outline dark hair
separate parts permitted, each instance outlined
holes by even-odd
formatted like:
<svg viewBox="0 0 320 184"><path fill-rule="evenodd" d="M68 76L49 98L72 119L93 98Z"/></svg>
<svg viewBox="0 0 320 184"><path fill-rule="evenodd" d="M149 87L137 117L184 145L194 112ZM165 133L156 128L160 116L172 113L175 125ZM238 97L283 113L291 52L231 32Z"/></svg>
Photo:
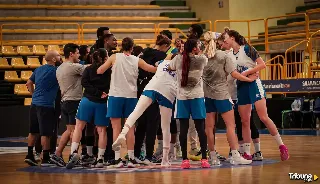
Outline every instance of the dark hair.
<svg viewBox="0 0 320 184"><path fill-rule="evenodd" d="M143 48L140 46L134 46L133 48L132 55L137 56L143 51Z"/></svg>
<svg viewBox="0 0 320 184"><path fill-rule="evenodd" d="M104 61L107 56L108 58L108 54L106 50L107 49L101 48L97 49L99 50L93 51L95 52L91 55L90 59L90 63L94 64L92 65L96 65L100 66Z"/></svg>
<svg viewBox="0 0 320 184"><path fill-rule="evenodd" d="M228 30L227 33L229 36L230 37L234 37L236 43L237 43L241 46L245 45L249 46L249 52L252 57L255 54L254 49L246 40L240 33L234 30Z"/></svg>
<svg viewBox="0 0 320 184"><path fill-rule="evenodd" d="M104 34L106 35L102 35L97 42L97 48L95 49L104 48L104 40L109 39L115 35L111 34Z"/></svg>
<svg viewBox="0 0 320 184"><path fill-rule="evenodd" d="M171 31L167 30L164 30L159 33L166 36L171 40L172 40L172 35Z"/></svg>
<svg viewBox="0 0 320 184"><path fill-rule="evenodd" d="M160 45L165 45L165 44L169 46L170 44L171 46L171 42L170 38L169 38L166 36L164 36L160 34L160 35L157 36L156 45L162 46Z"/></svg>
<svg viewBox="0 0 320 184"><path fill-rule="evenodd" d="M197 47L198 41L197 39L188 39L184 45L183 59L182 62L182 73L181 86L184 87L187 85L188 81L188 75L190 67L190 59L189 54L192 52L193 48Z"/></svg>
<svg viewBox="0 0 320 184"><path fill-rule="evenodd" d="M192 32L196 33L195 37L196 36L199 40L200 38L201 37L203 33L203 29L200 25L196 24L192 24L190 27L192 28Z"/></svg>
<svg viewBox="0 0 320 184"><path fill-rule="evenodd" d="M102 36L104 35L103 32L110 29L108 28L110 27L99 27L97 30L97 37L98 39Z"/></svg>
<svg viewBox="0 0 320 184"><path fill-rule="evenodd" d="M79 48L79 53L80 55L79 60L83 61L87 61L87 58L86 57L88 45L81 45Z"/></svg>
<svg viewBox="0 0 320 184"><path fill-rule="evenodd" d="M69 43L65 45L63 50L65 58L69 58L70 57L70 53L75 53L78 48L79 50L79 46L77 44L71 43Z"/></svg>
<svg viewBox="0 0 320 184"><path fill-rule="evenodd" d="M129 51L133 48L134 44L134 40L132 38L128 37L127 37L123 39L122 42L122 47L123 51Z"/></svg>

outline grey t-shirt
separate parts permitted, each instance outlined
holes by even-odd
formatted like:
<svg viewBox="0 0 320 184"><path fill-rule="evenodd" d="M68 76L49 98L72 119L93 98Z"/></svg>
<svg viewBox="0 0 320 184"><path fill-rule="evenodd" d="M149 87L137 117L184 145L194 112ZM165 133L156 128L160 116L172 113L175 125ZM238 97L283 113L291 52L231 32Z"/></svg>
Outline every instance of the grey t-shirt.
<svg viewBox="0 0 320 184"><path fill-rule="evenodd" d="M233 61L231 57L229 57L229 54L224 51L218 50L213 58L210 58L207 65L204 69L203 75L204 87L204 96L212 99L221 100L230 99L230 96L228 88L227 78L230 73L236 70L236 66Z"/></svg>
<svg viewBox="0 0 320 184"><path fill-rule="evenodd" d="M172 70L176 70L177 76L178 89L177 90L177 99L182 100L192 99L204 97L203 86L203 82L202 78L203 70L208 61L208 59L204 54L200 55L190 56L190 65L188 77L188 82L186 86L185 87L181 87L182 74L182 68L183 56L181 55L177 55L170 63L170 67Z"/></svg>
<svg viewBox="0 0 320 184"><path fill-rule="evenodd" d="M56 72L56 76L60 87L61 93L61 101L73 100L71 101L81 100L83 92L82 89L81 81L83 72L86 67L85 65L82 65L78 63L74 63L69 61L64 61L58 68Z"/></svg>

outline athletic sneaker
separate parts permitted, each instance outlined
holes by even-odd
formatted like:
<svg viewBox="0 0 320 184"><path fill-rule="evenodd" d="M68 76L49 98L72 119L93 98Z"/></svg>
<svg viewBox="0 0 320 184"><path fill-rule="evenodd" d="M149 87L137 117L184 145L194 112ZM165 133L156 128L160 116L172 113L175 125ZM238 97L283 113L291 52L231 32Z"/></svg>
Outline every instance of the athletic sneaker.
<svg viewBox="0 0 320 184"><path fill-rule="evenodd" d="M94 155L90 156L87 154L83 156L81 160L84 165L93 164L96 160L94 156L92 156Z"/></svg>
<svg viewBox="0 0 320 184"><path fill-rule="evenodd" d="M225 157L221 155L216 151L217 158L221 161L226 161L226 158Z"/></svg>
<svg viewBox="0 0 320 184"><path fill-rule="evenodd" d="M115 164L114 167L119 168L123 168L124 166L124 164L121 158L117 159L119 160L115 160Z"/></svg>
<svg viewBox="0 0 320 184"><path fill-rule="evenodd" d="M154 165L154 162L153 164L152 159L149 159L147 158L143 160L142 163L143 164L149 166Z"/></svg>
<svg viewBox="0 0 320 184"><path fill-rule="evenodd" d="M166 168L171 166L171 163L169 161L167 162L162 161L161 163L161 167L162 167Z"/></svg>
<svg viewBox="0 0 320 184"><path fill-rule="evenodd" d="M209 160L211 165L214 166L221 166L221 162L217 156L215 158L211 158L211 157L210 155Z"/></svg>
<svg viewBox="0 0 320 184"><path fill-rule="evenodd" d="M246 159L239 154L232 156L230 160L230 163L233 165L247 165L252 163L252 160L250 160Z"/></svg>
<svg viewBox="0 0 320 184"><path fill-rule="evenodd" d="M91 166L91 167L96 168L103 168L104 166L104 164L103 159L98 159L100 160L96 160Z"/></svg>
<svg viewBox="0 0 320 184"><path fill-rule="evenodd" d="M61 167L65 167L66 165L66 163L65 163L63 158L62 157L61 155L60 157L55 154L51 154L53 155L50 155L50 160L58 166Z"/></svg>
<svg viewBox="0 0 320 184"><path fill-rule="evenodd" d="M176 146L176 156L177 158L181 158L182 157L182 153L181 148L180 146Z"/></svg>
<svg viewBox="0 0 320 184"><path fill-rule="evenodd" d="M163 152L163 148L159 148L159 146L154 154L155 157L157 158L162 157Z"/></svg>
<svg viewBox="0 0 320 184"><path fill-rule="evenodd" d="M158 164L162 162L162 157L164 156L161 154L157 156L154 155L152 159L152 162Z"/></svg>
<svg viewBox="0 0 320 184"><path fill-rule="evenodd" d="M287 147L284 145L280 145L279 147L281 160L284 161L289 159L290 155L289 155Z"/></svg>
<svg viewBox="0 0 320 184"><path fill-rule="evenodd" d="M169 161L172 161L177 159L176 154L172 152L169 152L168 158L169 156Z"/></svg>
<svg viewBox="0 0 320 184"><path fill-rule="evenodd" d="M42 160L41 165L41 167L51 167L57 165L54 163L50 160Z"/></svg>
<svg viewBox="0 0 320 184"><path fill-rule="evenodd" d="M37 162L41 161L41 153L35 153L34 157Z"/></svg>
<svg viewBox="0 0 320 184"><path fill-rule="evenodd" d="M73 153L73 154L69 156L69 160L66 166L67 169L72 169L77 163L80 159L80 155L77 153Z"/></svg>
<svg viewBox="0 0 320 184"><path fill-rule="evenodd" d="M190 150L189 153L190 155L194 155L197 156L200 151L198 148L194 148Z"/></svg>
<svg viewBox="0 0 320 184"><path fill-rule="evenodd" d="M247 159L248 160L252 160L252 156L251 155L246 153L245 151L243 154L243 158Z"/></svg>
<svg viewBox="0 0 320 184"><path fill-rule="evenodd" d="M139 158L135 157L134 159L137 163L138 164L143 164L143 162L140 158L139 156Z"/></svg>
<svg viewBox="0 0 320 184"><path fill-rule="evenodd" d="M229 151L228 157L226 161L230 162L232 155L231 151L230 153ZM240 153L239 152L239 154L240 154Z"/></svg>
<svg viewBox="0 0 320 184"><path fill-rule="evenodd" d="M31 166L38 166L38 162L35 160L34 155L27 155L24 160L24 162L25 162Z"/></svg>
<svg viewBox="0 0 320 184"><path fill-rule="evenodd" d="M113 159L108 159L110 160L105 160L104 163L105 166L108 166L115 165L115 160Z"/></svg>
<svg viewBox="0 0 320 184"><path fill-rule="evenodd" d="M184 160L183 159L181 166L182 169L189 169L190 167L190 163L188 159Z"/></svg>
<svg viewBox="0 0 320 184"><path fill-rule="evenodd" d="M201 162L201 168L210 168L210 165L207 159L202 159Z"/></svg>
<svg viewBox="0 0 320 184"><path fill-rule="evenodd" d="M114 143L113 142L112 149L115 151L120 151L121 147L122 144L125 143L126 139L125 135L120 133L118 137Z"/></svg>
<svg viewBox="0 0 320 184"><path fill-rule="evenodd" d="M252 160L255 161L262 161L263 159L263 157L261 151L257 152L252 155Z"/></svg>
<svg viewBox="0 0 320 184"><path fill-rule="evenodd" d="M139 166L138 162L134 159L130 159L129 157L127 164L127 167L130 168L136 168L134 167Z"/></svg>

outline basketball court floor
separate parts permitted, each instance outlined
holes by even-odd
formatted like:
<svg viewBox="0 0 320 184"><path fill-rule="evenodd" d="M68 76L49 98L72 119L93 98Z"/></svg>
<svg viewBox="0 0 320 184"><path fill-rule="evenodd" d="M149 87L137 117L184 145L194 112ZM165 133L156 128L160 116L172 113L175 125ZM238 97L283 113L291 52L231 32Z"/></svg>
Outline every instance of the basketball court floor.
<svg viewBox="0 0 320 184"><path fill-rule="evenodd" d="M222 162L222 166L205 169L199 168L199 161L192 162L192 168L187 170L180 169L180 161L173 162L171 168L163 169L158 166L141 166L137 168L124 168L118 169L105 167L101 169L79 168L68 170L64 168L54 167L30 167L23 161L26 154L26 140L16 139L0 139L0 184L19 184L26 183L30 184L45 183L60 184L64 183L77 184L97 183L138 184L146 183L151 184L161 183L166 184L193 184L210 183L225 184L229 183L236 184L276 184L299 183L304 183L303 179L298 181L290 180L299 176L293 173L304 174L307 181L310 177L313 183L320 183L320 179L316 179L320 174L320 136L316 136L316 131L282 131L283 140L287 146L291 156L288 161L281 161L279 155L279 151L272 136L263 134L261 136L261 149L264 157L264 161L254 161L253 164L246 166L233 166L226 162ZM222 155L227 156L229 150L225 134L219 132L216 139L217 145L217 151ZM70 151L68 146L64 152L64 159L68 158ZM123 150L123 155L125 154L125 150Z"/></svg>

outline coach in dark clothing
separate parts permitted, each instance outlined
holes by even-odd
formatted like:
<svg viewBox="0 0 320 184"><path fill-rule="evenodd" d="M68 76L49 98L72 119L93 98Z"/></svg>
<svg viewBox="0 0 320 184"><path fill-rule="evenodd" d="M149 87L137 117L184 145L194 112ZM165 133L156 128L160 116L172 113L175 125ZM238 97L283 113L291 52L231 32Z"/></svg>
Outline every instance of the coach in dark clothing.
<svg viewBox="0 0 320 184"><path fill-rule="evenodd" d="M28 139L28 153L25 159L25 162L32 166L38 165L34 158L33 151L37 135L40 134L41 138L41 142L43 149L43 157L41 165L44 166L49 163L50 158L49 154L50 148L50 137L53 136L54 130L56 125L55 110L55 101L59 86L58 82L56 78L56 69L55 62L60 60L60 54L56 51L48 51L45 57L47 64L40 67L35 70L30 78L27 82L26 86L27 86L29 91L32 95L32 102L30 110L30 129ZM34 83L36 87L34 88Z"/></svg>

